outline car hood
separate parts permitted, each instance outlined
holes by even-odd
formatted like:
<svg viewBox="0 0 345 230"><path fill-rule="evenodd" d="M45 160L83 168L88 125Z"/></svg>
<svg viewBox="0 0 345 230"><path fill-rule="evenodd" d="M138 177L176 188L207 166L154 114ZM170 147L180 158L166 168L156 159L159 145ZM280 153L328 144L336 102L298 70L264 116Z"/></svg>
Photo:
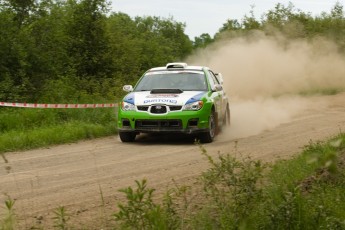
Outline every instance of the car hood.
<svg viewBox="0 0 345 230"><path fill-rule="evenodd" d="M183 105L197 101L201 99L207 92L205 91L185 91L181 93L155 93L153 94L149 91L145 91L141 92L133 92L124 97L124 101L135 105L150 105L154 104L177 105Z"/></svg>

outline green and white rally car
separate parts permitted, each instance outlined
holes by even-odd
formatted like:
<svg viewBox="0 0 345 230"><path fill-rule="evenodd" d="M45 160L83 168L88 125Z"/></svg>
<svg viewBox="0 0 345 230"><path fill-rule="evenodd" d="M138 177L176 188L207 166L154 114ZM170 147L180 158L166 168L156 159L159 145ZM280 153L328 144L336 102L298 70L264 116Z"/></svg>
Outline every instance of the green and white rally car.
<svg viewBox="0 0 345 230"><path fill-rule="evenodd" d="M230 115L229 102L227 96L222 87L223 81L221 74L216 74L207 67L199 66L189 66L185 63L169 63L164 67L159 67L148 70L139 80L134 88L130 85L126 85L122 88L128 93L119 104L118 115L118 125L119 135L122 142L131 142L135 140L137 134L142 133L183 133L195 135L202 143L209 143L213 141L215 136L222 126L230 125Z"/></svg>

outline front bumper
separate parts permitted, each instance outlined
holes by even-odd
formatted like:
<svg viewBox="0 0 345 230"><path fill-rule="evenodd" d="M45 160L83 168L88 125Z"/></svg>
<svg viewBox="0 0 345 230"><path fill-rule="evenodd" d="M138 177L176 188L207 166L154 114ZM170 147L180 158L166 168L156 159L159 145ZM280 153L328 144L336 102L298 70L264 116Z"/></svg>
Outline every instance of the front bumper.
<svg viewBox="0 0 345 230"><path fill-rule="evenodd" d="M209 117L209 112L207 112L207 108L204 108L198 111L174 111L163 115L151 114L146 112L134 111L124 111L119 108L118 125L118 130L121 132L154 133L185 133L190 134L194 133L207 132L209 129L208 121Z"/></svg>

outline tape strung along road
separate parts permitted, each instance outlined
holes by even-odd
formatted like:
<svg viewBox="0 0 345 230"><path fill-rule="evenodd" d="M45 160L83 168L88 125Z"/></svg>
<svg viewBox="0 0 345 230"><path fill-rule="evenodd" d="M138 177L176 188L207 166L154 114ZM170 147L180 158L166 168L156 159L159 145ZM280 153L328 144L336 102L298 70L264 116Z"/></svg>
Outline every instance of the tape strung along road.
<svg viewBox="0 0 345 230"><path fill-rule="evenodd" d="M4 102L0 102L0 108L1 106L8 107L12 107L31 108L82 108L80 109L87 108L103 108L118 107L118 105L114 103L115 104L47 104L27 103L14 103Z"/></svg>

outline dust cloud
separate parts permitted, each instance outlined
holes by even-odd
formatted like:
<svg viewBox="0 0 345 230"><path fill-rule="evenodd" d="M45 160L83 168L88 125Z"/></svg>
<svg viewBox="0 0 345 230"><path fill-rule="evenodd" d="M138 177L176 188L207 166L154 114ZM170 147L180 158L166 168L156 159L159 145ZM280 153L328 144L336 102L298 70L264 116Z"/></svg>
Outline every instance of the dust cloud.
<svg viewBox="0 0 345 230"><path fill-rule="evenodd" d="M299 96L303 93L314 93L320 91L334 89L345 89L345 57L338 51L338 47L332 42L319 38L311 41L301 40L290 40L280 36L267 36L261 32L256 32L248 36L219 42L206 49L198 51L186 60L188 64L203 65L208 66L215 71L221 72L224 79L224 87L230 99L231 117L231 127L226 135L232 139L245 137L258 134L266 130L270 130L279 125L290 121L300 114L312 107L321 105L307 97Z"/></svg>

